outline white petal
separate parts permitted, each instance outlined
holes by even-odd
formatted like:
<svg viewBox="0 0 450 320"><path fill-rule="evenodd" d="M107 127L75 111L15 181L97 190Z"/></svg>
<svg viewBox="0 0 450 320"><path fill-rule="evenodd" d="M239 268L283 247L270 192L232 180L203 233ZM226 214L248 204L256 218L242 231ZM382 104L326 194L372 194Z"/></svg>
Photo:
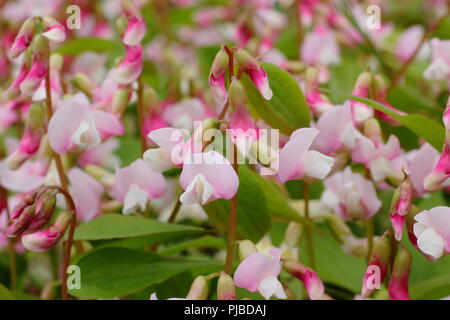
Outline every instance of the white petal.
<svg viewBox="0 0 450 320"><path fill-rule="evenodd" d="M432 228L428 228L428 229L422 232L419 237L417 243L418 246L421 251L437 259L441 257L443 253L445 243L443 238Z"/></svg>
<svg viewBox="0 0 450 320"><path fill-rule="evenodd" d="M413 226L413 231L416 238L419 238L422 233L429 228L429 227L423 224L419 223L415 223Z"/></svg>
<svg viewBox="0 0 450 320"><path fill-rule="evenodd" d="M198 203L202 205L207 203L210 199L214 193L214 188L203 175L200 174L195 176L195 177L192 181L188 186L185 191L180 197L180 201L184 204L191 204Z"/></svg>
<svg viewBox="0 0 450 320"><path fill-rule="evenodd" d="M447 78L450 73L450 69L448 65L441 59L440 58L428 66L426 70L424 71L423 75L426 79L433 80L443 80L447 79Z"/></svg>
<svg viewBox="0 0 450 320"><path fill-rule="evenodd" d="M138 186L134 184L132 185L131 185L124 199L124 205L122 211L122 213L127 215L128 214L138 211L144 211L147 203L148 197L147 193Z"/></svg>
<svg viewBox="0 0 450 320"><path fill-rule="evenodd" d="M371 174L374 180L378 182L383 180L388 176L391 171L391 169L390 162L384 157L377 157L377 158L373 160L370 164L370 168Z"/></svg>
<svg viewBox="0 0 450 320"><path fill-rule="evenodd" d="M277 278L271 275L269 275L260 281L257 288L258 288L259 293L267 300L273 295L280 299L285 299L287 298L281 283L280 282Z"/></svg>
<svg viewBox="0 0 450 320"><path fill-rule="evenodd" d="M306 176L322 180L327 176L331 169L334 163L334 159L316 151L307 151L304 157L304 172Z"/></svg>
<svg viewBox="0 0 450 320"><path fill-rule="evenodd" d="M52 41L56 43L59 43L64 42L64 41L66 37L65 32L58 28L51 28L51 29L41 34L43 36Z"/></svg>
<svg viewBox="0 0 450 320"><path fill-rule="evenodd" d="M78 127L72 135L72 139L73 143L81 148L86 150L91 149L96 146L100 144L101 140L100 135L93 121L82 121Z"/></svg>
<svg viewBox="0 0 450 320"><path fill-rule="evenodd" d="M164 149L160 148L153 148L148 150L143 154L143 158L153 171L158 172L163 172L170 169L174 167L169 155Z"/></svg>

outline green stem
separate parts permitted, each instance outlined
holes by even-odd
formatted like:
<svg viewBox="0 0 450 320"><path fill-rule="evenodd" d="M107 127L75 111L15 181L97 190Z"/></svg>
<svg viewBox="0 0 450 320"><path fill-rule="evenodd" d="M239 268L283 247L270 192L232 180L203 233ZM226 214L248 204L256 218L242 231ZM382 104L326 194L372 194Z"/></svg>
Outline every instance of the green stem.
<svg viewBox="0 0 450 320"><path fill-rule="evenodd" d="M367 257L367 261L371 260L370 259L373 247L374 228L374 222L373 218L371 218L366 220L366 234L368 242Z"/></svg>
<svg viewBox="0 0 450 320"><path fill-rule="evenodd" d="M309 265L310 265L314 270L316 266L315 264L314 243L313 245L312 231L310 227L306 226L305 231L307 249ZM310 221L312 224L312 222L309 215L309 202L310 190L310 186L308 182L306 182L305 181L303 190L304 198L304 209L305 219Z"/></svg>
<svg viewBox="0 0 450 320"><path fill-rule="evenodd" d="M12 292L16 291L17 287L17 271L16 258L14 250L14 240L12 239L8 239L8 259L9 265L10 283L10 287Z"/></svg>
<svg viewBox="0 0 450 320"><path fill-rule="evenodd" d="M140 76L138 80L137 99L137 107L138 123L138 127L140 139L141 153L142 155L147 149L147 144L146 139L143 128L144 126L144 114L143 95L143 83L141 78Z"/></svg>

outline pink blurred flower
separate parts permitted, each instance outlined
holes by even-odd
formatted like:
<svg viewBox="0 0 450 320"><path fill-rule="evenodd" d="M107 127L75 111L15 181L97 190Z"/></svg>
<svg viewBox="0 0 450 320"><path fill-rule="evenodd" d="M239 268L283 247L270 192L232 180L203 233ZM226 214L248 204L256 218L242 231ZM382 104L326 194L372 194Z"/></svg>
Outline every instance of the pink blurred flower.
<svg viewBox="0 0 450 320"><path fill-rule="evenodd" d="M138 159L127 167L118 169L116 171L115 182L110 192L111 196L123 204L122 214L130 214L137 211L144 211L148 201L163 196L166 189L166 182L162 174L155 172L142 160Z"/></svg>
<svg viewBox="0 0 450 320"><path fill-rule="evenodd" d="M202 205L206 204L211 201L219 198L230 199L236 194L239 184L239 178L228 160L220 154L214 151L202 153L187 153L183 162L183 169L180 176L180 182L181 186L185 191L180 197L180 201L185 204L189 204L198 203Z"/></svg>
<svg viewBox="0 0 450 320"><path fill-rule="evenodd" d="M431 40L432 56L431 63L424 72L424 78L432 80L448 80L450 75L450 40L442 40L435 38Z"/></svg>
<svg viewBox="0 0 450 320"><path fill-rule="evenodd" d="M259 292L265 299L269 299L273 295L280 299L287 299L281 282L277 279L281 271L280 256L281 258L281 250L272 248L273 249L269 249L269 255L266 255L260 252L255 252L242 261L238 267L234 275L234 282L237 287L244 288L251 292Z"/></svg>
<svg viewBox="0 0 450 320"><path fill-rule="evenodd" d="M445 255L450 253L450 207L438 206L429 210L425 210L416 215L414 218L416 222L414 225L414 234L417 238L417 246L423 253L431 257L435 260Z"/></svg>
<svg viewBox="0 0 450 320"><path fill-rule="evenodd" d="M122 1L122 9L128 21L127 27L122 37L123 43L128 46L134 46L140 44L143 39L145 35L146 30L146 26L143 18L138 9L133 5L132 1Z"/></svg>
<svg viewBox="0 0 450 320"><path fill-rule="evenodd" d="M318 25L306 37L301 48L302 61L308 65L312 66L315 65L322 65L327 66L340 63L340 50L335 37L332 31L324 25Z"/></svg>
<svg viewBox="0 0 450 320"><path fill-rule="evenodd" d="M112 138L91 149L86 151L78 157L78 162L81 167L84 167L88 165L95 165L106 168L113 169L119 165L120 159L113 153L119 146L119 140Z"/></svg>
<svg viewBox="0 0 450 320"><path fill-rule="evenodd" d="M110 74L113 80L120 84L130 84L134 82L139 77L141 73L143 68L143 64L142 49L141 45L136 45L134 46L126 46L126 55L118 65L113 69L112 69Z"/></svg>
<svg viewBox="0 0 450 320"><path fill-rule="evenodd" d="M124 132L124 128L117 116L109 112L89 109L89 102L85 96L80 92L75 95L64 99L49 122L48 133L50 144L55 151L61 154L74 149L88 150L100 144L101 140L117 135L122 135Z"/></svg>
<svg viewBox="0 0 450 320"><path fill-rule="evenodd" d="M378 182L383 180L393 171L391 167L391 161L400 155L401 151L400 143L397 137L393 135L390 136L388 141L385 145L381 143L377 145L370 139L362 135L356 139L355 147L352 153L352 162L364 164L366 168L370 170L371 175L374 181Z"/></svg>
<svg viewBox="0 0 450 320"><path fill-rule="evenodd" d="M291 134L290 139L285 145L280 152L279 159L279 167L278 178L283 183L289 180L307 178L324 179L331 170L334 163L334 159L314 150L309 150L314 140L319 133L319 130L314 128L302 128L295 131Z"/></svg>
<svg viewBox="0 0 450 320"><path fill-rule="evenodd" d="M76 168L72 168L68 174L70 185L70 193L74 200L77 212L77 219L84 222L91 220L100 214L100 210L99 209L101 201L101 197L104 192L104 187L98 181L80 169Z"/></svg>
<svg viewBox="0 0 450 320"><path fill-rule="evenodd" d="M378 198L372 182L366 179L359 174L353 173L348 166L344 171L336 173L324 181L325 187L325 191L322 195L321 199L325 205L329 207L341 218L345 220L358 219L368 219L375 215L381 207L381 202Z"/></svg>
<svg viewBox="0 0 450 320"><path fill-rule="evenodd" d="M400 61L404 62L408 60L412 55L417 48L422 37L424 33L424 28L420 25L415 25L408 28L402 33L397 41L397 44L395 50L395 55Z"/></svg>

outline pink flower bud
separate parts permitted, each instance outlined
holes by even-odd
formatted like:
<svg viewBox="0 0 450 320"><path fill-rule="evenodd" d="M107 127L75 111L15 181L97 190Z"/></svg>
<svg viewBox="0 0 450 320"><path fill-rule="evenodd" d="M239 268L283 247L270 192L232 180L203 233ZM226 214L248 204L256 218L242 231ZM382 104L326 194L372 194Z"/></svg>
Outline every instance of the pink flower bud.
<svg viewBox="0 0 450 320"><path fill-rule="evenodd" d="M12 100L16 98L20 95L20 85L25 78L27 76L29 67L27 63L23 63L17 75L13 81L10 85L5 94L5 98L9 100Z"/></svg>
<svg viewBox="0 0 450 320"><path fill-rule="evenodd" d="M408 286L409 276L411 268L412 258L411 254L407 251L405 247L400 242L398 249L394 262L390 280L388 286L389 295L392 300L410 300Z"/></svg>
<svg viewBox="0 0 450 320"><path fill-rule="evenodd" d="M437 163L431 173L425 177L423 184L425 189L429 191L435 191L442 187L442 185L450 176L450 143L445 143L444 148L440 157Z"/></svg>
<svg viewBox="0 0 450 320"><path fill-rule="evenodd" d="M353 118L354 123L358 125L368 119L372 117L374 113L372 108L363 103L356 101L351 101L351 103ZM372 77L371 73L365 71L359 75L356 81L356 83L352 93L355 96L367 98L369 95L369 89L372 83Z"/></svg>
<svg viewBox="0 0 450 320"><path fill-rule="evenodd" d="M47 73L47 60L49 52L48 51L48 40L43 37L44 36L39 35L33 40L32 47L32 61L31 66L26 76L20 84L20 89L21 93L25 95L30 96L37 90L41 82L45 77Z"/></svg>
<svg viewBox="0 0 450 320"><path fill-rule="evenodd" d="M413 186L410 180L408 175L405 175L405 179L401 182L399 186L396 190L394 194L390 210L390 218L393 228L395 232L395 237L397 241L400 241L402 237L404 223L405 221L405 217L411 209L414 191Z"/></svg>
<svg viewBox="0 0 450 320"><path fill-rule="evenodd" d="M258 252L257 251L256 247L252 241L248 240L243 240L239 242L239 257L241 261L246 259L248 257L254 253Z"/></svg>
<svg viewBox="0 0 450 320"><path fill-rule="evenodd" d="M323 283L319 277L316 272L297 261L292 260L288 260L283 263L284 269L291 274L299 279L304 285L310 299L313 300L319 300L323 298L324 294L324 287Z"/></svg>
<svg viewBox="0 0 450 320"><path fill-rule="evenodd" d="M207 280L204 276L199 276L194 279L194 281L192 284L188 294L186 298L188 300L205 300L208 298L208 294L209 288Z"/></svg>
<svg viewBox="0 0 450 320"><path fill-rule="evenodd" d="M305 77L306 87L305 97L309 106L314 114L320 116L326 111L330 109L334 106L329 102L325 95L324 95L318 90L319 84L318 77L319 79L319 72L317 68L309 67L306 71Z"/></svg>
<svg viewBox="0 0 450 320"><path fill-rule="evenodd" d="M228 54L225 51L223 47L218 51L215 57L212 65L209 77L209 84L211 88L211 92L214 99L218 104L224 104L227 99L227 93L225 83L225 78L227 70L228 70L229 58Z"/></svg>
<svg viewBox="0 0 450 320"><path fill-rule="evenodd" d="M61 212L58 216L53 224L49 229L28 234L22 237L22 243L25 248L31 251L38 252L44 251L49 249L56 245L63 236L72 221L73 214L68 212Z"/></svg>
<svg viewBox="0 0 450 320"><path fill-rule="evenodd" d="M32 40L34 32L35 26L34 18L30 18L25 20L20 29L13 43L9 53L10 58L12 59L17 57L28 48Z"/></svg>
<svg viewBox="0 0 450 320"><path fill-rule="evenodd" d="M241 81L236 79L233 79L230 85L229 90L229 100L230 106L231 106L237 109L242 108L246 108L247 104L247 97L245 89L243 86Z"/></svg>
<svg viewBox="0 0 450 320"><path fill-rule="evenodd" d="M44 31L42 35L51 41L57 43L61 43L65 41L66 37L66 31L63 25L60 24L57 20L52 17L44 17L43 20Z"/></svg>
<svg viewBox="0 0 450 320"><path fill-rule="evenodd" d="M36 210L34 218L27 230L29 232L33 232L37 230L42 227L49 222L56 206L56 198L57 190L53 189L50 189L40 196L36 204Z"/></svg>
<svg viewBox="0 0 450 320"><path fill-rule="evenodd" d="M387 231L378 239L374 242L372 251L371 256L369 260L368 265L366 272L363 277L362 292L361 294L363 298L367 298L375 289L379 289L387 274L388 267L390 262L391 254L391 248L392 234Z"/></svg>
<svg viewBox="0 0 450 320"><path fill-rule="evenodd" d="M114 81L120 84L130 84L136 80L140 76L143 67L142 48L139 44L135 46L126 46L126 54L122 61L111 71L111 76Z"/></svg>
<svg viewBox="0 0 450 320"><path fill-rule="evenodd" d="M269 84L269 80L267 74L261 65L260 66L255 58L251 56L248 52L243 49L238 49L235 54L236 58L238 64L250 78L260 92L263 97L267 100L271 100L273 93Z"/></svg>
<svg viewBox="0 0 450 320"><path fill-rule="evenodd" d="M447 102L446 108L443 114L443 122L446 129L446 143L449 144L450 144L450 95Z"/></svg>
<svg viewBox="0 0 450 320"><path fill-rule="evenodd" d="M41 138L45 131L45 108L43 103L34 103L30 108L28 112L28 116L24 132L20 141L18 148L8 157L7 162L7 166L11 169L16 169L20 167L23 163L34 155L38 150L40 146L41 142Z"/></svg>
<svg viewBox="0 0 450 320"><path fill-rule="evenodd" d="M127 26L122 38L123 43L128 46L134 46L139 44L143 39L145 35L146 30L146 26L143 18L139 11L130 0L123 0L122 3L122 9L125 15L128 19Z"/></svg>
<svg viewBox="0 0 450 320"><path fill-rule="evenodd" d="M6 230L5 234L9 237L12 238L17 237L24 233L27 229L31 223L34 217L35 211L35 206L36 205L32 204L23 209L18 216L13 218L10 220L10 224Z"/></svg>
<svg viewBox="0 0 450 320"><path fill-rule="evenodd" d="M234 284L232 277L225 273L226 272L221 272L217 285L217 296L218 300L235 300L236 298L236 292Z"/></svg>

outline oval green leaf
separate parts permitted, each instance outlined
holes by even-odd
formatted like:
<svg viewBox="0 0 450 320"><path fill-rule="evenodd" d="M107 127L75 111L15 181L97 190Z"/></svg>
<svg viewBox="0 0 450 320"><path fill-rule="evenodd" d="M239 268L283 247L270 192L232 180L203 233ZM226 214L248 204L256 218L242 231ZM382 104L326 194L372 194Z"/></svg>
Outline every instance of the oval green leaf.
<svg viewBox="0 0 450 320"><path fill-rule="evenodd" d="M269 100L264 99L251 80L245 75L241 78L246 90L251 109L256 113L269 125L274 128L278 129L283 133L289 135L294 131L299 128L308 126L310 121L310 112L303 94L300 87L297 82L288 72L281 68L270 63L261 63L268 76L270 85L273 92L273 97Z"/></svg>

